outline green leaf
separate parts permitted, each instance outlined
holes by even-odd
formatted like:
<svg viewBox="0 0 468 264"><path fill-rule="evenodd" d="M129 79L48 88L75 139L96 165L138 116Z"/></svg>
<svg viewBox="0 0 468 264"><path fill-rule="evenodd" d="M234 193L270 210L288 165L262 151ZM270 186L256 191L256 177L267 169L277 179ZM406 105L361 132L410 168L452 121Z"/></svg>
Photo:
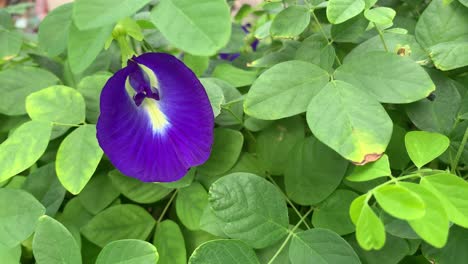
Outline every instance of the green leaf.
<svg viewBox="0 0 468 264"><path fill-rule="evenodd" d="M210 58L206 56L197 56L186 53L183 58L183 62L198 76L200 76L207 70L209 66Z"/></svg>
<svg viewBox="0 0 468 264"><path fill-rule="evenodd" d="M405 145L404 138L406 134L406 130L399 126L394 124L393 128L392 137L386 151L386 155L388 155L391 169L403 170L406 168L410 160L410 159L407 153Z"/></svg>
<svg viewBox="0 0 468 264"><path fill-rule="evenodd" d="M240 91L225 81L214 78L211 78L217 86L220 87L223 92L225 101L230 111L227 109L222 109L220 115L215 118L215 123L224 126L232 126L236 125L236 126L240 125L240 120L243 120L244 112L242 103L239 102L243 100L243 95L239 92Z"/></svg>
<svg viewBox="0 0 468 264"><path fill-rule="evenodd" d="M292 241L289 247L289 258L292 264L315 263L351 264L359 264L361 263L357 255L349 244L337 234L328 230L319 228L315 228L297 234L293 236Z"/></svg>
<svg viewBox="0 0 468 264"><path fill-rule="evenodd" d="M151 0L124 0L116 2L112 0L100 0L98 4L92 0L78 0L74 2L73 13L73 19L79 29L84 29L97 28L115 23L121 19L132 15L137 11L147 4Z"/></svg>
<svg viewBox="0 0 468 264"><path fill-rule="evenodd" d="M246 152L242 152L240 157L236 164L235 163L234 167L229 170L229 173L240 172L246 172L262 176L266 173L262 167L262 164L260 163L257 155L250 153Z"/></svg>
<svg viewBox="0 0 468 264"><path fill-rule="evenodd" d="M50 163L35 170L30 174L28 176L22 187L22 189L26 190L31 194L39 201L43 204L46 209L46 214L50 216L54 216L59 209L65 197L66 191L61 184L56 176L55 167L55 163Z"/></svg>
<svg viewBox="0 0 468 264"><path fill-rule="evenodd" d="M364 14L367 19L371 22L375 23L379 25L387 25L392 23L396 13L392 8L384 7L376 7L376 8L365 10Z"/></svg>
<svg viewBox="0 0 468 264"><path fill-rule="evenodd" d="M79 92L72 88L66 86L58 85L56 86L52 86L30 94L26 99L26 109L31 119L34 120L54 122L69 124L77 124L85 122L85 103L84 99Z"/></svg>
<svg viewBox="0 0 468 264"><path fill-rule="evenodd" d="M272 23L270 29L271 36L281 38L291 38L295 37L299 35L306 29L309 24L310 20L310 13L308 9L303 6L294 5L288 7L277 14Z"/></svg>
<svg viewBox="0 0 468 264"><path fill-rule="evenodd" d="M111 181L107 175L99 173L91 179L85 187L80 193L77 197L81 203L84 208L93 214L97 214L110 205L120 194L120 193L113 185Z"/></svg>
<svg viewBox="0 0 468 264"><path fill-rule="evenodd" d="M420 196L413 192L397 184L393 184L391 185L385 185L381 187L377 188L373 190L373 194L379 204L386 212L395 217L400 219L407 220L412 220L421 218L425 215L426 211L426 205Z"/></svg>
<svg viewBox="0 0 468 264"><path fill-rule="evenodd" d="M16 246L9 248L11 247L5 247L0 244L0 259L5 263L20 263L20 262L22 251L21 243Z"/></svg>
<svg viewBox="0 0 468 264"><path fill-rule="evenodd" d="M272 21L268 21L266 22L257 28L255 32L254 31L254 36L258 39L264 39L270 36L270 30L272 23Z"/></svg>
<svg viewBox="0 0 468 264"><path fill-rule="evenodd" d="M241 241L235 240L214 240L205 243L198 247L193 253L189 260L188 264L216 264L220 263L227 264L260 264L254 252L251 248Z"/></svg>
<svg viewBox="0 0 468 264"><path fill-rule="evenodd" d="M147 239L155 224L155 220L146 210L139 206L130 204L124 204L122 205L115 205L101 212L89 221L81 230L82 234L89 240L98 246L103 247L109 243L121 239L136 239L145 240Z"/></svg>
<svg viewBox="0 0 468 264"><path fill-rule="evenodd" d="M366 193L354 199L351 204L349 210L350 218L352 222L356 225L359 219L362 209L366 204L368 200L368 194Z"/></svg>
<svg viewBox="0 0 468 264"><path fill-rule="evenodd" d="M16 128L6 140L0 144L0 182L4 181L32 166L44 153L48 145L51 134L52 126L50 123L38 121L29 121Z"/></svg>
<svg viewBox="0 0 468 264"><path fill-rule="evenodd" d="M342 81L332 81L318 94L315 96L309 105L307 112L307 123L316 137L345 158L355 163L362 164L376 160L384 151L390 139L392 130L392 122L382 106L374 99L369 95L352 85Z"/></svg>
<svg viewBox="0 0 468 264"><path fill-rule="evenodd" d="M9 30L15 28L14 24L13 23L11 15L6 8L2 8L0 11L0 29L5 29Z"/></svg>
<svg viewBox="0 0 468 264"><path fill-rule="evenodd" d="M157 225L154 237L153 244L157 247L159 254L160 258L158 264L186 264L187 260L185 244L184 237L179 227L176 223L171 220L166 220L161 222Z"/></svg>
<svg viewBox="0 0 468 264"><path fill-rule="evenodd" d="M339 24L348 20L354 17L360 13L364 10L365 4L364 0L330 0L327 7L326 12L327 17L329 21L333 24Z"/></svg>
<svg viewBox="0 0 468 264"><path fill-rule="evenodd" d="M296 144L296 145L289 154L288 162L284 173L285 189L289 198L295 202L302 205L315 205L322 201L331 194L332 194L339 185L345 174L348 163L334 151L329 148L312 136ZM314 188L313 192L309 191Z"/></svg>
<svg viewBox="0 0 468 264"><path fill-rule="evenodd" d="M450 220L454 223L463 227L468 228L468 200L466 194L468 191L468 183L463 179L451 174L445 173L440 173L440 174L428 176L422 178L420 184L435 194L442 203L445 210Z"/></svg>
<svg viewBox="0 0 468 264"><path fill-rule="evenodd" d="M206 163L199 167L199 172L204 173L210 175L220 175L226 172L233 167L237 160L240 154L243 144L243 135L239 132L234 130L222 128L216 128L214 134L214 144L212 148L212 152L210 157Z"/></svg>
<svg viewBox="0 0 468 264"><path fill-rule="evenodd" d="M266 248L261 249L257 249L256 252L258 258L261 264L264 264L269 263L273 256L278 252L279 248L283 245L284 241L279 241L278 243L274 244L273 245ZM291 243L291 240L288 240L279 253L276 257L270 264L291 264L291 262L289 258L289 247Z"/></svg>
<svg viewBox="0 0 468 264"><path fill-rule="evenodd" d="M392 175L389 162L388 156L385 154L377 160L377 161L360 166L356 166L350 175L346 177L347 180L359 182L363 181L367 181L378 178Z"/></svg>
<svg viewBox="0 0 468 264"><path fill-rule="evenodd" d="M86 119L93 123L97 123L98 117L100 113L99 105L100 101L99 100L101 92L108 79L112 76L110 73L97 73L97 74L89 76L84 77L78 84L77 89L82 95L86 103Z"/></svg>
<svg viewBox="0 0 468 264"><path fill-rule="evenodd" d="M244 47L246 43L246 33L243 28L242 24L232 23L231 28L231 35L229 40L226 46L224 46L220 51L219 49L218 54L221 53L227 53L233 55L237 54L235 53L240 53Z"/></svg>
<svg viewBox="0 0 468 264"><path fill-rule="evenodd" d="M315 209L312 218L312 223L314 227L319 228L323 228L331 230L335 232L340 235L345 235L351 233L355 231L355 227L352 222L350 218L349 211L352 201L358 197L358 195L351 191L338 189L333 193L321 204Z"/></svg>
<svg viewBox="0 0 468 264"><path fill-rule="evenodd" d="M278 175L283 174L291 152L294 146L305 137L303 119L299 117L293 117L287 119L279 120L275 122L267 128L262 131L258 134L256 147L258 159L262 167L271 174Z"/></svg>
<svg viewBox="0 0 468 264"><path fill-rule="evenodd" d="M372 51L353 56L352 58L346 60L335 72L336 79L344 81L349 83L360 89L365 91L372 95L379 101L385 103L410 103L422 99L426 97L435 90L435 86L424 69L412 60L408 58L385 52L377 51ZM385 69L383 70L375 70L377 69Z"/></svg>
<svg viewBox="0 0 468 264"><path fill-rule="evenodd" d="M400 182L399 184L421 197L426 205L426 214L421 218L408 221L412 229L422 238L427 242L436 247L441 248L446 244L449 232L449 219L442 203L437 196L427 189L420 185L407 182Z"/></svg>
<svg viewBox="0 0 468 264"><path fill-rule="evenodd" d="M386 239L385 245L381 249L377 250L367 250L362 248L351 236L347 237L348 242L354 249L363 263L383 264L387 264L406 263L404 262L400 262L405 256L410 254L409 251L409 240L398 238L387 234ZM427 264L427 260L424 261L423 264ZM417 264L411 262L409 264Z"/></svg>
<svg viewBox="0 0 468 264"><path fill-rule="evenodd" d="M176 212L179 219L184 226L191 230L200 230L200 219L203 213L204 208L208 205L208 196L207 192L201 184L197 182L194 182L188 187L183 188L179 190L176 200Z"/></svg>
<svg viewBox="0 0 468 264"><path fill-rule="evenodd" d="M35 233L32 246L35 259L38 264L81 264L82 262L80 248L71 234L61 223L48 216L44 216L39 219Z"/></svg>
<svg viewBox="0 0 468 264"><path fill-rule="evenodd" d="M422 248L422 252L426 259L432 260L434 263L447 264L464 264L468 258L468 252L464 249L468 247L468 240L466 239L468 235L468 229L464 228L455 225L450 228L450 234L446 245L442 249L433 248L427 245L423 244Z"/></svg>
<svg viewBox="0 0 468 264"><path fill-rule="evenodd" d="M65 51L67 47L69 29L72 22L72 16L73 4L69 4L71 3L59 6L51 11L47 15L44 19L40 24L38 34L39 47L43 50L51 57L59 55Z"/></svg>
<svg viewBox="0 0 468 264"><path fill-rule="evenodd" d="M287 207L282 195L276 187L261 177L252 174L244 173L234 173L221 178L211 185L209 193L209 203L215 215L225 222L224 230L225 234L234 239L240 239L255 248L263 248L273 244L282 238L287 234L288 218Z"/></svg>
<svg viewBox="0 0 468 264"><path fill-rule="evenodd" d="M57 176L64 187L70 192L74 194L80 193L94 173L102 157L103 153L102 149L100 148L96 138L96 127L93 125L83 125L78 128L68 135L62 142L57 152L56 166Z"/></svg>
<svg viewBox="0 0 468 264"><path fill-rule="evenodd" d="M26 114L25 104L25 100L28 95L34 92L55 84L58 82L58 78L50 72L39 68L31 67L13 67L0 71L0 82L2 85L2 89L0 89L0 113L8 115L19 115Z"/></svg>
<svg viewBox="0 0 468 264"><path fill-rule="evenodd" d="M151 244L145 241L133 239L125 239L112 242L106 245L99 254L95 264L113 264L117 263L122 264L128 264L151 263L162 263L158 261L159 257L157 249Z"/></svg>
<svg viewBox="0 0 468 264"><path fill-rule="evenodd" d="M369 23L367 19L365 19L364 15L358 15L346 21L346 22L334 25L331 26L331 34L333 41L338 42L357 42L364 33Z"/></svg>
<svg viewBox="0 0 468 264"><path fill-rule="evenodd" d="M86 210L82 205L78 198L79 197L74 197L66 203L62 213L59 216L60 221L68 227L73 226L79 230L83 226L87 224L94 216Z"/></svg>
<svg viewBox="0 0 468 264"><path fill-rule="evenodd" d="M193 167L189 169L189 170L182 178L176 181L172 182L161 182L155 183L166 188L170 189L174 188L175 189L187 187L191 185L193 183L195 176L197 168L195 167Z"/></svg>
<svg viewBox="0 0 468 264"><path fill-rule="evenodd" d="M390 53L398 54L400 49L404 49L404 55L417 62L422 63L429 58L425 51L416 40L416 39L413 35L390 32L388 30L382 33L385 40L386 45ZM385 51L383 44L379 35L377 35L363 42L356 47L347 54L344 60L344 64L349 60L354 60L353 57L358 56L366 56L364 55L371 51ZM332 35L333 33L333 26L332 28ZM363 18L367 23L367 20ZM389 70L386 67L385 70Z"/></svg>
<svg viewBox="0 0 468 264"><path fill-rule="evenodd" d="M429 73L437 88L433 93L437 99L433 101L427 100L421 100L405 106L405 109L407 114L413 124L420 129L425 131L436 132L448 135L454 128L459 109L463 104L461 95L457 87L459 84L453 80L447 77L441 71L431 70Z"/></svg>
<svg viewBox="0 0 468 264"><path fill-rule="evenodd" d="M167 188L155 183L149 183L143 182L134 178L126 176L117 171L118 170L114 170L109 173L109 176L113 184L124 196L133 201L139 203L147 204L156 202L163 199L165 197L174 189L170 188Z"/></svg>
<svg viewBox="0 0 468 264"><path fill-rule="evenodd" d="M201 78L200 81L204 87L206 91L210 101L213 111L215 117L217 117L221 112L221 106L225 103L225 99L223 91L219 85L218 84L218 80L214 78Z"/></svg>
<svg viewBox="0 0 468 264"><path fill-rule="evenodd" d="M221 219L216 216L210 206L206 206L204 210L200 220L200 229L221 238L228 238L224 231L223 231L225 224Z"/></svg>
<svg viewBox="0 0 468 264"><path fill-rule="evenodd" d="M205 56L210 56L214 54L228 43L231 33L231 19L228 4L223 0L203 0L197 1L197 5L194 5L192 0L163 0L151 11L151 19L169 42L176 47L194 55Z"/></svg>
<svg viewBox="0 0 468 264"><path fill-rule="evenodd" d="M4 247L11 248L17 245L29 237L33 232L40 216L44 215L45 209L42 204L38 201L30 194L22 190L4 188L0 188L0 206L1 210L0 217L0 245Z"/></svg>
<svg viewBox="0 0 468 264"><path fill-rule="evenodd" d="M271 67L279 63L295 59L296 51L301 43L297 41L291 40L282 41L283 46L277 51L265 54L264 56L257 59L247 64L249 68L250 67L255 67L262 68ZM312 53L316 55L316 52Z"/></svg>
<svg viewBox="0 0 468 264"><path fill-rule="evenodd" d="M23 43L23 37L21 33L14 31L4 31L0 29L0 61L2 60L6 60L6 61L10 60L19 54L21 47Z"/></svg>
<svg viewBox="0 0 468 264"><path fill-rule="evenodd" d="M112 26L104 26L92 29L84 30L79 30L74 23L71 23L68 39L68 62L73 73L77 74L82 72L89 66L94 62L98 55L104 47L106 41L110 35L112 31Z"/></svg>
<svg viewBox="0 0 468 264"><path fill-rule="evenodd" d="M428 132L424 131L411 131L406 134L405 139L405 143L409 156L413 162L419 169L442 154L448 148L450 144L450 140L445 136L441 134Z"/></svg>
<svg viewBox="0 0 468 264"><path fill-rule="evenodd" d="M213 71L212 76L213 77L223 80L235 87L241 87L251 85L254 81L256 79L257 73L256 71L249 71L238 68L230 64L224 63L222 64L218 64Z"/></svg>
<svg viewBox="0 0 468 264"><path fill-rule="evenodd" d="M359 244L363 249L368 250L374 249L375 250L381 249L384 245L386 236L385 232L385 228L382 222L372 209L367 203L364 203L359 212L359 216L356 223L356 238Z"/></svg>
<svg viewBox="0 0 468 264"><path fill-rule="evenodd" d="M204 243L218 238L206 232L199 230L195 231L191 231L187 229L183 229L183 235L184 235L187 252L192 252L199 246Z"/></svg>
<svg viewBox="0 0 468 264"><path fill-rule="evenodd" d="M335 60L335 50L333 46L325 39L320 35L313 35L303 41L299 47L296 52L295 59L305 61L319 66L327 71L331 71Z"/></svg>
<svg viewBox="0 0 468 264"><path fill-rule="evenodd" d="M467 43L468 27L462 25L468 25L468 17L466 14L466 7L461 4L457 1L453 1L449 4L444 4L442 0L433 0L424 11L420 17L416 26L416 37L419 43L426 49L437 68L444 71L462 67L468 65L468 55L467 51L468 47Z"/></svg>
<svg viewBox="0 0 468 264"><path fill-rule="evenodd" d="M261 74L251 87L244 103L244 109L247 114L260 119L273 120L293 116L305 112L310 101L328 82L329 76L326 71L313 64L302 61L287 61L276 65Z"/></svg>

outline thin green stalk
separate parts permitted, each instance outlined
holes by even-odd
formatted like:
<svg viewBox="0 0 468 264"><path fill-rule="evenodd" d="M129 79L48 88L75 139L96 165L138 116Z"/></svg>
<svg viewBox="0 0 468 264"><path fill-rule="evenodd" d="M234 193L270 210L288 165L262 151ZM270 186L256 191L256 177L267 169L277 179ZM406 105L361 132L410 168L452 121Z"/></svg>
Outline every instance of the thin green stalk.
<svg viewBox="0 0 468 264"><path fill-rule="evenodd" d="M292 202L282 190L277 184L271 176L267 174L267 178L274 184L284 197L289 205L290 205L295 212L300 218L301 219L303 219L303 217L302 215ZM303 222L307 229L311 229L311 227L306 223L308 222L304 221Z"/></svg>
<svg viewBox="0 0 468 264"><path fill-rule="evenodd" d="M467 127L464 134L462 141L459 147L454 161L451 167L451 172L454 173L458 164L460 159L463 152L468 139L468 127Z"/></svg>
<svg viewBox="0 0 468 264"><path fill-rule="evenodd" d="M224 106L221 106L221 108L227 111L233 116L240 125L243 125L243 121L234 113L230 107L226 106L222 105Z"/></svg>
<svg viewBox="0 0 468 264"><path fill-rule="evenodd" d="M332 45L332 41L329 40L320 22L315 14L313 8L311 11L312 17L313 15L314 20L318 26L321 33L324 38L328 43L328 45ZM336 60L338 65L342 65L342 64L338 56L338 55L335 54L335 60Z"/></svg>
<svg viewBox="0 0 468 264"><path fill-rule="evenodd" d="M172 203L178 192L178 188L177 190L175 190L169 200L161 213L161 214L158 219L156 223L157 226L162 220L167 211Z"/></svg>
<svg viewBox="0 0 468 264"><path fill-rule="evenodd" d="M387 46L384 38L383 33L378 27L376 23L373 23L379 35L381 41L384 47L385 51L387 51L388 53L389 50Z"/></svg>
<svg viewBox="0 0 468 264"><path fill-rule="evenodd" d="M294 234L295 230L299 227L301 223L314 209L315 208L311 207L296 225L290 230L288 235L280 247L272 257L268 263L268 264L272 264L274 260L278 257L281 252L285 247L291 238Z"/></svg>
<svg viewBox="0 0 468 264"><path fill-rule="evenodd" d="M245 98L243 97L241 97L237 99L226 103L221 105L223 106L221 107L231 107L231 106L240 102L244 101Z"/></svg>
<svg viewBox="0 0 468 264"><path fill-rule="evenodd" d="M234 113L230 107L231 106L224 106L224 105L220 107L223 109L224 109L234 117L243 128L244 126L244 122ZM248 129L244 129L249 137L254 141L252 142L256 142L256 140L253 134Z"/></svg>

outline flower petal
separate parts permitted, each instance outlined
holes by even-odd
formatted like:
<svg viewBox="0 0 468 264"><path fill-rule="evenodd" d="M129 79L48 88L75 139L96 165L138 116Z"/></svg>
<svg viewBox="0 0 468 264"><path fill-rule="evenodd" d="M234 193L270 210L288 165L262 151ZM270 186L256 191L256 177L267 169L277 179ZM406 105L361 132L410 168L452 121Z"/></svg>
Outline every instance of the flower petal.
<svg viewBox="0 0 468 264"><path fill-rule="evenodd" d="M178 154L183 157L182 162L186 162L186 166L195 166L203 164L209 157L213 140L214 116L213 111L206 92L204 88L193 72L174 56L162 53L149 53L141 55L134 60L154 71L158 81L158 87L160 95L160 104L161 110L168 118L171 126L167 133L171 140Z"/></svg>
<svg viewBox="0 0 468 264"><path fill-rule="evenodd" d="M156 76L160 95L160 101L145 99L139 108L125 89L126 79L131 73L131 67L127 67L119 71L106 83L101 95L101 113L97 126L97 136L100 144L114 166L126 175L148 182L161 182L176 181L185 175L189 168L203 163L208 159L213 141L213 131L214 121L212 110L205 90L193 73L181 62L171 55L159 53L149 53L133 59L138 63L142 64L154 71Z"/></svg>

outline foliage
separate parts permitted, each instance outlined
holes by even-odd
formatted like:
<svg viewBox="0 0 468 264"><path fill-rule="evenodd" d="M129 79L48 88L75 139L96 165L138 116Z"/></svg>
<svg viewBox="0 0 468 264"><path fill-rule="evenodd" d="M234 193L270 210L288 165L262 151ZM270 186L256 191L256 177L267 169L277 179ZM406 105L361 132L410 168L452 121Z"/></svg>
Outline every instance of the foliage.
<svg viewBox="0 0 468 264"><path fill-rule="evenodd" d="M170 0L148 1L77 0L51 11L40 24L38 34L24 34L13 26L11 15L15 8L0 10L0 259L2 263L99 263L158 263L162 264L231 263L299 264L312 263L390 263L467 263L468 201L468 2L464 0L358 0L270 0L253 7L243 5L234 17L229 12L232 0ZM106 82L133 54L147 52L164 52L176 55L199 76L211 101L216 124L212 154L205 164L191 169L183 179L170 183L145 183L123 175L112 166L96 141L96 124L99 114L99 95Z"/></svg>

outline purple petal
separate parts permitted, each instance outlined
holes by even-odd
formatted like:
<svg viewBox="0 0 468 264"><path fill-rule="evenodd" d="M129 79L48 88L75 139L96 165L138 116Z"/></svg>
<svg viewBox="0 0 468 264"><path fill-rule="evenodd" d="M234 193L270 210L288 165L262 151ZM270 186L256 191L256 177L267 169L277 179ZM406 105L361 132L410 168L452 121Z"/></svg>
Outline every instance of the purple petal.
<svg viewBox="0 0 468 264"><path fill-rule="evenodd" d="M119 71L106 83L101 95L101 113L97 126L98 131L97 135L100 145L116 168L126 175L148 182L162 182L175 181L183 177L190 168L204 163L209 157L213 140L214 115L206 93L202 85L191 70L176 58L170 55L161 53L147 53L133 59L137 64L142 64L152 70L157 78L157 88L159 92L159 101L147 98L138 107L125 88L126 79L132 72L133 68L129 66Z"/></svg>

